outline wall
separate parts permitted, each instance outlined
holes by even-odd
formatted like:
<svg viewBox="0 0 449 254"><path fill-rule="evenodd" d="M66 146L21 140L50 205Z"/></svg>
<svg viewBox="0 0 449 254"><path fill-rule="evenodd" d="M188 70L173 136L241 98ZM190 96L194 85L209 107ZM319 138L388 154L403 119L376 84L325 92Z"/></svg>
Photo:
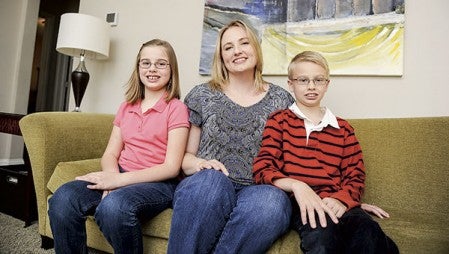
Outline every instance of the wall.
<svg viewBox="0 0 449 254"><path fill-rule="evenodd" d="M362 77L340 76L333 77L324 104L330 107L334 113L346 118L412 117L425 116L449 116L449 101L446 97L449 93L447 78L449 71L449 51L446 45L449 38L449 20L446 13L449 8L449 0L434 0L431 4L425 1L407 0L406 6L405 42L404 49L404 75L400 77ZM107 13L118 12L118 26L111 28L111 48L109 60L95 62L87 60L87 65L91 78L81 107L84 112L93 112L114 113L123 99L124 87L130 75L137 51L142 43L156 37L170 41L177 52L183 96L195 85L208 79L198 74L204 1L167 0L163 1L149 0L122 1L118 0L80 0L80 12L104 18ZM22 113L26 111L30 74L39 0L21 0L9 1L1 0L0 5L0 51L3 61L0 61L0 74L2 81L0 88L0 111ZM0 133L0 164L3 158L21 158L20 154L15 147L16 142L5 141L6 137ZM286 76L269 76L267 80L286 87ZM71 109L73 109L73 96L71 96Z"/></svg>
<svg viewBox="0 0 449 254"><path fill-rule="evenodd" d="M0 111L4 112L25 114L27 110L28 94L31 77L31 73L34 45L39 4L39 1L33 0L20 0L10 1L0 0L0 54L1 58L0 65L0 75L1 79L0 92ZM0 133L0 165L4 164L21 163L23 147L23 140L21 137Z"/></svg>
<svg viewBox="0 0 449 254"><path fill-rule="evenodd" d="M449 38L449 20L446 13L449 8L449 2L445 0L435 0L430 4L423 1L407 0L406 6L405 42L404 49L404 73L402 77L362 77L340 76L332 77L331 85L324 103L338 115L348 118L411 117L418 116L438 116L449 115L449 101L446 97L449 93L446 76L449 71L449 51L446 46ZM158 37L168 40L172 43L178 55L183 96L187 93L193 86L208 79L198 74L202 29L203 1L187 1L177 0L155 1L136 0L124 2L119 0L81 0L80 11L103 18L108 12L115 11L119 13L118 26L111 28L112 40L110 59L102 62L88 63L91 79L82 107L84 111L105 112L114 113L119 104L123 99L123 86L129 77L136 54L142 42ZM268 80L286 87L286 76L270 76Z"/></svg>

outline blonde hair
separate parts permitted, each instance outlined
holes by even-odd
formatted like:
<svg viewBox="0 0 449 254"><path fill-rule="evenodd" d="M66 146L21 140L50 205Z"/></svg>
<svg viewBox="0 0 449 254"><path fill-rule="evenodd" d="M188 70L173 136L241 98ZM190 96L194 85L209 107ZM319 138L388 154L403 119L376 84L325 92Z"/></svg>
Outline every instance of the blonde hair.
<svg viewBox="0 0 449 254"><path fill-rule="evenodd" d="M234 27L239 27L243 29L246 33L248 37L250 44L254 49L256 54L257 59L257 63L255 67L254 74L255 85L256 89L260 91L264 91L264 84L266 83L263 79L262 75L263 65L263 59L261 47L258 39L256 35L252 29L242 21L238 20L234 20L220 30L216 43L215 50L211 72L211 80L208 82L212 89L222 91L222 86L229 82L229 75L222 58L222 49L221 44L223 35L229 28Z"/></svg>
<svg viewBox="0 0 449 254"><path fill-rule="evenodd" d="M330 71L327 60L319 53L314 51L304 51L300 53L293 57L288 67L288 78L290 79L294 78L292 76L292 66L297 63L304 62L311 62L316 64L322 67L326 72L326 77L328 78L330 74Z"/></svg>
<svg viewBox="0 0 449 254"><path fill-rule="evenodd" d="M125 93L125 98L127 102L133 104L140 100L144 99L145 91L144 85L141 81L139 75L139 63L141 58L141 54L142 50L146 47L152 47L159 46L164 48L168 58L170 70L170 78L168 83L166 87L167 94L166 101L169 101L174 98L180 99L180 88L179 79L177 58L174 50L170 44L166 41L158 39L154 39L144 43L141 47L137 55L135 63L134 69L129 80L126 85L127 89Z"/></svg>

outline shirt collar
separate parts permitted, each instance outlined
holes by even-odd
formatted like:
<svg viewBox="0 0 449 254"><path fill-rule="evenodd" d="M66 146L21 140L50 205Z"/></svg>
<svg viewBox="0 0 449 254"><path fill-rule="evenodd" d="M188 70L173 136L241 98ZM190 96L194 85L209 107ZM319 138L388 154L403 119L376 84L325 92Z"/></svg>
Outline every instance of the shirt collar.
<svg viewBox="0 0 449 254"><path fill-rule="evenodd" d="M337 129L340 129L336 116L326 107L324 107L325 109L325 113L319 125L320 126L325 127L329 125ZM306 120L310 121L301 111L295 102L288 108L300 118Z"/></svg>
<svg viewBox="0 0 449 254"><path fill-rule="evenodd" d="M142 113L145 114L146 114L152 110L154 110L158 112L160 112L164 111L168 104L166 100L167 95L168 95L166 91L159 99L153 107L149 109L145 112ZM130 112L141 113L141 100L138 101L138 102L132 105L129 111Z"/></svg>

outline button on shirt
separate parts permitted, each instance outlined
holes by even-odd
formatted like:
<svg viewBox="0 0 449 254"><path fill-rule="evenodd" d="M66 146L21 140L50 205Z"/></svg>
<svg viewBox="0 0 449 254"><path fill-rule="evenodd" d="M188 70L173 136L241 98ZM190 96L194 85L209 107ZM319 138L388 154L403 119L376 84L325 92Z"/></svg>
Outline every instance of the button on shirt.
<svg viewBox="0 0 449 254"><path fill-rule="evenodd" d="M307 141L308 143L309 137L311 132L316 131L322 131L325 127L329 125L337 129L340 129L337 119L333 113L326 107L325 108L325 113L322 120L321 121L318 125L316 125L302 113L296 103L294 103L288 108L300 118L304 120L305 127L306 129Z"/></svg>
<svg viewBox="0 0 449 254"><path fill-rule="evenodd" d="M165 158L168 140L168 132L173 129L183 127L188 128L190 125L188 119L188 110L184 103L177 99L173 99L168 102L165 101L165 96L162 96L156 104L145 112L141 113L141 101L138 102L133 105L126 102L121 104L114 120L114 125L120 128L124 146L119 159L119 165L127 171L139 170L163 163Z"/></svg>

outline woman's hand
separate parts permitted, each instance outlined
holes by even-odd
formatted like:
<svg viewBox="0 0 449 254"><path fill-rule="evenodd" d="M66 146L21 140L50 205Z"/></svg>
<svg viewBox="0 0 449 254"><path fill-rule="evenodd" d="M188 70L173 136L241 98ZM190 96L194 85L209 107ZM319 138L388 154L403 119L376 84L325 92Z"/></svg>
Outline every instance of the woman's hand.
<svg viewBox="0 0 449 254"><path fill-rule="evenodd" d="M222 171L227 177L229 174L229 173L226 168L222 163L215 159L210 160L200 159L199 160L196 165L196 171L198 172L204 169L214 169L218 171Z"/></svg>
<svg viewBox="0 0 449 254"><path fill-rule="evenodd" d="M369 213L371 213L382 219L384 218L388 218L390 217L388 213L381 208L375 205L368 204L364 203L362 203L361 206L361 208L365 211Z"/></svg>

